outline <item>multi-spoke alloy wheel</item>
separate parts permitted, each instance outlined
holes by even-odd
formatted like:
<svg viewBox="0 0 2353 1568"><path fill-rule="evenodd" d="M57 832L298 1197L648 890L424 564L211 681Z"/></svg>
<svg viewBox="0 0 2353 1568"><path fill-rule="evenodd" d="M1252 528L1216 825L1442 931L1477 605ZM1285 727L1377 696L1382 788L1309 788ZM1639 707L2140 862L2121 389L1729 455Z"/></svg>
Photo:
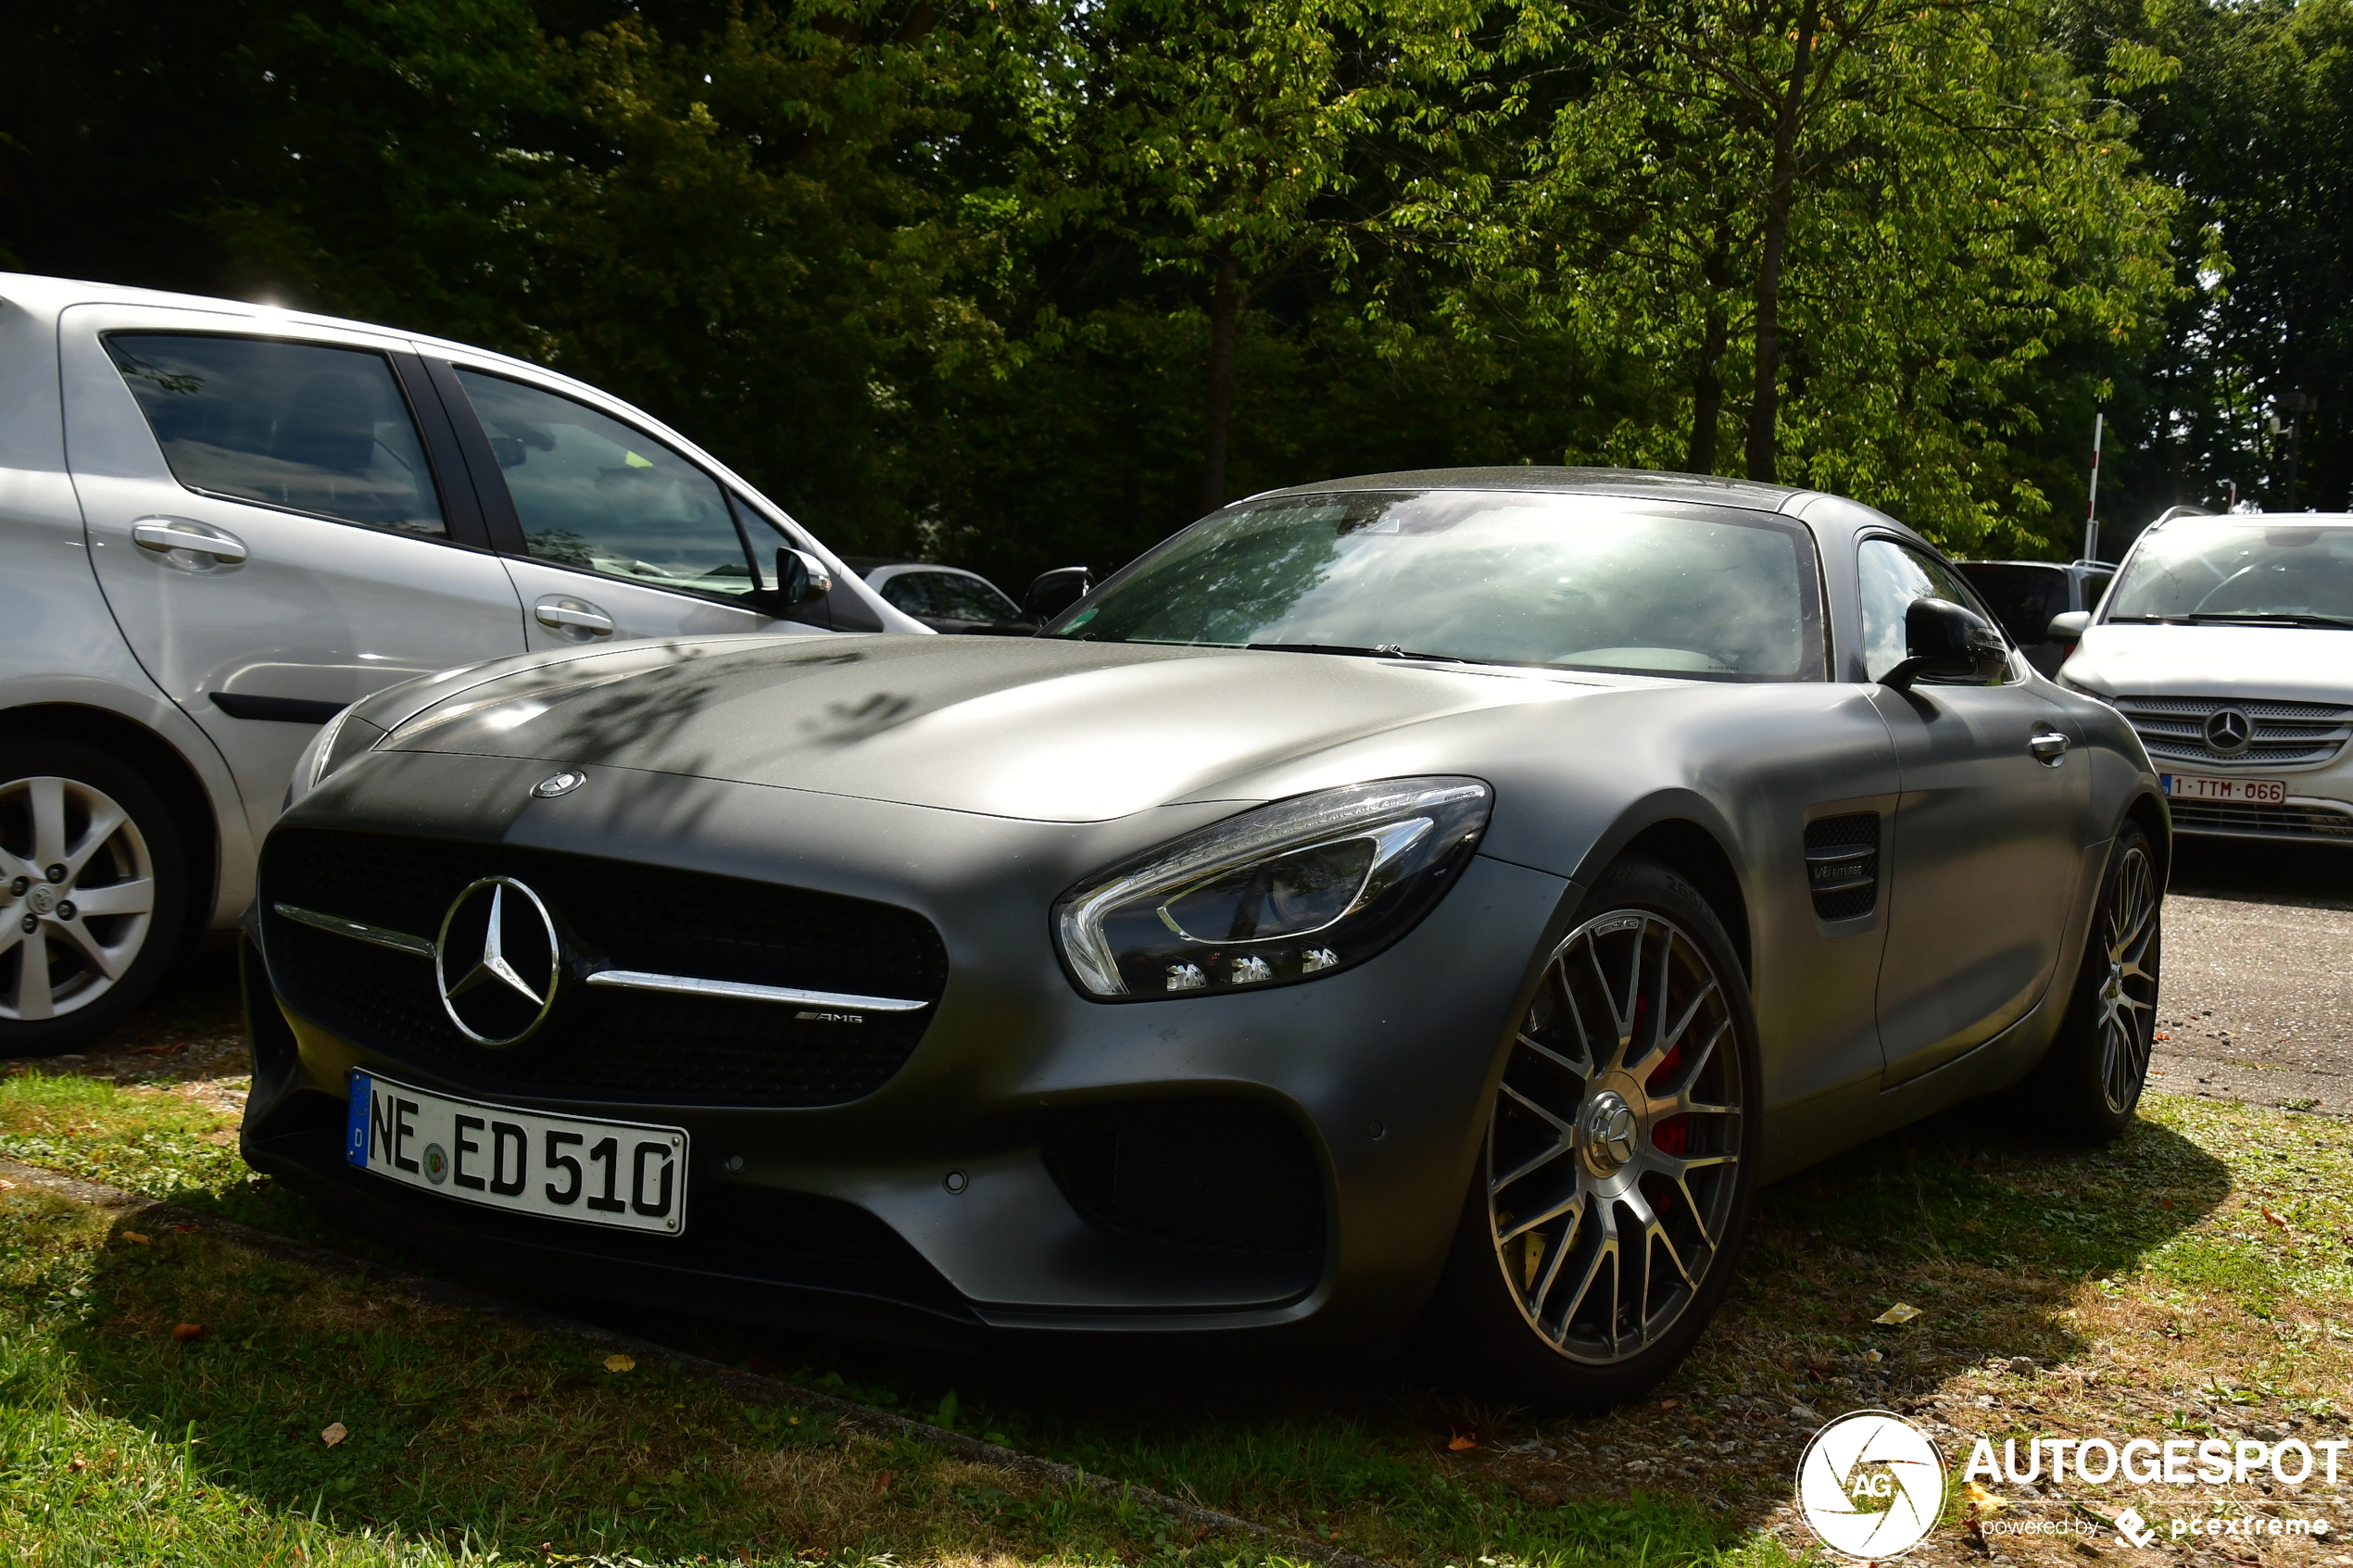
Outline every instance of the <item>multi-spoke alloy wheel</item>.
<svg viewBox="0 0 2353 1568"><path fill-rule="evenodd" d="M0 1019L35 1022L75 1011L104 997L129 971L146 942L157 905L154 868L145 838L127 810L106 792L72 778L45 775L0 782Z"/></svg>
<svg viewBox="0 0 2353 1568"><path fill-rule="evenodd" d="M2108 1112L2120 1116L2133 1111L2148 1074L2158 986L2157 955L2159 931L2159 903L2152 858L2143 843L2127 845L2104 902L2101 936L2105 941L2106 974L2098 994L2099 1065L2100 1087Z"/></svg>
<svg viewBox="0 0 2353 1568"><path fill-rule="evenodd" d="M1554 953L1512 1049L1491 1120L1484 1176L1490 1239L1506 1288L1527 1325L1565 1358L1604 1367L1629 1361L1659 1343L1691 1310L1730 1238L1741 1194L1745 1091L1733 999L1703 947L1680 924L1653 910L1629 907L1583 921Z"/></svg>
<svg viewBox="0 0 2353 1568"><path fill-rule="evenodd" d="M113 1027L145 1000L178 955L191 891L182 830L157 791L142 773L99 747L66 736L21 734L0 739L0 1057L76 1050Z"/></svg>
<svg viewBox="0 0 2353 1568"><path fill-rule="evenodd" d="M2148 1076L2161 970L2162 872L2154 840L2144 826L2128 819L2118 834L2086 939L2073 997L2029 1091L2032 1101L2065 1135L2100 1143L2120 1135L2133 1120Z"/></svg>

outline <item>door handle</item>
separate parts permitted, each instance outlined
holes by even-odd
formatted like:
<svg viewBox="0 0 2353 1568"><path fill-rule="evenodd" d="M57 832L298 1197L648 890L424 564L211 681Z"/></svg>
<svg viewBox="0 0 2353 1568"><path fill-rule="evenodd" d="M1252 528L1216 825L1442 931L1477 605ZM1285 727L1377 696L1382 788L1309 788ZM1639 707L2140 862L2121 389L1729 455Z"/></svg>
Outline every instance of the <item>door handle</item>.
<svg viewBox="0 0 2353 1568"><path fill-rule="evenodd" d="M2057 732L2041 732L2031 735L2027 747L2037 760L2054 769L2062 765L2071 744L2070 737Z"/></svg>
<svg viewBox="0 0 2353 1568"><path fill-rule="evenodd" d="M535 605L535 617L541 624L577 640L611 634L615 623L610 615L588 602L571 596L549 596L539 598Z"/></svg>
<svg viewBox="0 0 2353 1568"><path fill-rule="evenodd" d="M232 565L245 561L248 552L242 542L223 530L181 519L153 517L136 520L131 527L133 543L166 558L180 550L210 557L212 564ZM185 564L198 567L206 563L190 561Z"/></svg>

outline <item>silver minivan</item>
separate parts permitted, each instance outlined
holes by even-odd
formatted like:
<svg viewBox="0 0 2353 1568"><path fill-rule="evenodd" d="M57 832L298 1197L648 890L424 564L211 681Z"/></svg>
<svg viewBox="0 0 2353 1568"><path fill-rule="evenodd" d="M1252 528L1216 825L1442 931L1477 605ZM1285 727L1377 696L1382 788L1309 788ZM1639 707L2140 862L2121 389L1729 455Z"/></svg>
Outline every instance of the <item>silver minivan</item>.
<svg viewBox="0 0 2353 1568"><path fill-rule="evenodd" d="M630 638L929 630L886 602L781 510L674 432L592 387L496 354L344 320L236 303L0 272L0 1055L69 1050L120 1022L203 931L234 926L251 898L257 847L286 796L295 761L322 723L354 700L418 675L527 652Z"/></svg>

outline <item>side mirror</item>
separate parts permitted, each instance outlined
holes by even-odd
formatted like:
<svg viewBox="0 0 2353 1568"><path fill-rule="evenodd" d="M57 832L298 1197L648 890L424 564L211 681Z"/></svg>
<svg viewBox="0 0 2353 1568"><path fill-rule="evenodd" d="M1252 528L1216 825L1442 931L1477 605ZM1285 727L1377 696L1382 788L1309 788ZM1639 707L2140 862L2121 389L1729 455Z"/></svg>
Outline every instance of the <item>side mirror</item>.
<svg viewBox="0 0 2353 1568"><path fill-rule="evenodd" d="M1988 684L1999 676L2007 662L2007 647L1998 631L1976 612L1950 601L1923 597L1911 602L1906 613L1906 658L1881 678L1881 684L1897 691L1907 691L1916 681L1924 679Z"/></svg>
<svg viewBox="0 0 2353 1568"><path fill-rule="evenodd" d="M1028 587L1023 606L1023 617L1041 626L1082 599L1093 587L1090 568L1076 566L1051 571L1036 578Z"/></svg>
<svg viewBox="0 0 2353 1568"><path fill-rule="evenodd" d="M789 547L778 546L775 555L776 592L786 606L796 606L828 594L833 585L829 570L815 558Z"/></svg>
<svg viewBox="0 0 2353 1568"><path fill-rule="evenodd" d="M2047 635L2050 641L2068 643L2079 641L2091 621L2091 613L2087 611L2070 611L2053 617L2048 625Z"/></svg>

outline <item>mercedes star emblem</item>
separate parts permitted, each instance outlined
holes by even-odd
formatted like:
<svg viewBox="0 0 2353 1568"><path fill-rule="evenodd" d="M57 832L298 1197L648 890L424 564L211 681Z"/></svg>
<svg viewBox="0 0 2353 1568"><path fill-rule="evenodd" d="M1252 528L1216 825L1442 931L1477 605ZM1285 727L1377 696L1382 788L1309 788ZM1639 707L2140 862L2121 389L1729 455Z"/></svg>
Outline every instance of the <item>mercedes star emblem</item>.
<svg viewBox="0 0 2353 1568"><path fill-rule="evenodd" d="M2249 716L2238 708L2225 707L2215 711L2204 722L2204 738L2210 750L2221 755L2234 755L2246 750L2253 740L2254 727Z"/></svg>
<svg viewBox="0 0 2353 1568"><path fill-rule="evenodd" d="M551 775L536 784L530 792L536 797L552 798L568 794L579 787L585 781L585 775L577 771L568 769Z"/></svg>
<svg viewBox="0 0 2353 1568"><path fill-rule="evenodd" d="M435 975L446 1013L469 1039L493 1048L518 1045L536 1031L553 1007L562 972L561 948L551 915L535 892L518 880L496 875L472 883L450 905L434 947Z"/></svg>

